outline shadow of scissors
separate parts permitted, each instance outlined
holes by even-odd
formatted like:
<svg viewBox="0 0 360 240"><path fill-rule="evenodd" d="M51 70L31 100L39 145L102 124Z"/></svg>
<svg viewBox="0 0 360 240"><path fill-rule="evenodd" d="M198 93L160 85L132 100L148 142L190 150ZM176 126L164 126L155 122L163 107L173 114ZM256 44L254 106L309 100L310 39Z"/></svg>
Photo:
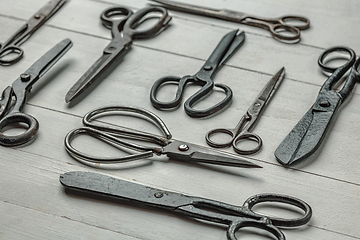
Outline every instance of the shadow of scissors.
<svg viewBox="0 0 360 240"><path fill-rule="evenodd" d="M52 48L33 64L30 68L20 75L20 77L13 82L11 86L7 87L3 92L0 102L0 144L4 146L18 146L27 143L35 137L39 127L38 121L30 115L22 112L24 106L25 106L27 94L29 93L34 83L38 81L72 46L72 43L70 39L65 39ZM26 131L14 136L5 134L1 131L6 128L11 128L11 124L20 124L23 123L27 125Z"/></svg>
<svg viewBox="0 0 360 240"><path fill-rule="evenodd" d="M100 195L122 200L137 203L171 211L192 218L212 223L224 224L228 226L227 233L228 240L237 240L236 234L241 229L250 227L262 229L268 232L279 240L285 240L285 234L277 227L295 227L304 225L310 221L312 214L311 208L307 203L300 199L285 195L275 194L259 194L252 196L246 200L242 206L236 206L214 200L198 197L190 196L174 192L166 191L123 180L100 174L88 172L68 172L60 175L60 183L67 189ZM275 209L279 203L293 207L300 210L302 216L297 218L289 219L282 218L264 215L253 211L253 207L260 203L266 203L270 206Z"/></svg>
<svg viewBox="0 0 360 240"><path fill-rule="evenodd" d="M185 112L192 117L206 117L224 109L224 107L230 104L233 96L231 89L227 86L223 84L214 84L213 77L219 69L235 52L242 45L245 40L245 33L243 32L238 33L238 30L234 30L225 35L200 70L194 75L187 75L183 77L167 76L159 79L154 83L150 92L150 98L152 105L156 108L161 110L178 108L181 104L183 94L187 84L191 83L196 85L200 85L201 89L196 92L185 101L184 106ZM220 102L209 108L204 110L196 109L192 107L207 96L213 91L214 86L221 88L225 93L225 97ZM161 88L165 85L171 83L178 84L176 95L174 100L167 102L160 101L156 97Z"/></svg>
<svg viewBox="0 0 360 240"><path fill-rule="evenodd" d="M262 140L259 135L250 132L256 124L265 109L269 103L273 95L282 81L284 77L286 69L282 68L273 76L265 86L242 118L234 129L230 129L222 128L214 129L208 132L205 136L207 143L211 146L217 148L223 148L232 146L235 152L239 154L252 154L257 152L261 149L262 145ZM257 145L252 149L242 149L238 144L244 140L256 142ZM232 138L228 141L222 142L216 142L219 141L214 139L216 135L218 139L223 134Z"/></svg>
<svg viewBox="0 0 360 240"><path fill-rule="evenodd" d="M39 28L58 10L62 7L66 0L53 0L49 2L32 16L24 25L7 40L2 44L0 44L0 65L11 65L17 62L22 58L24 51L19 46L27 40L28 40L31 35Z"/></svg>
<svg viewBox="0 0 360 240"><path fill-rule="evenodd" d="M111 7L104 10L100 16L102 23L106 28L111 29L112 39L110 43L105 48L102 55L84 74L71 88L66 94L65 99L67 103L83 92L95 81L101 78L105 72L111 71L118 65L116 63L122 59L129 51L133 40L138 39L147 39L155 36L165 29L171 18L168 14L166 9L159 7L150 7L141 9L134 13L129 9L122 7ZM145 16L151 13L160 13L161 15L153 26L145 29L137 29L143 22L151 18Z"/></svg>
<svg viewBox="0 0 360 240"><path fill-rule="evenodd" d="M171 139L172 137L164 122L157 116L153 113L144 109L132 107L120 106L105 107L88 112L83 119L83 123L85 127L74 129L67 134L64 141L66 149L70 155L76 159L96 163L108 164L131 161L141 159L152 157L154 154L159 155L165 155L172 159L180 161L196 162L220 165L229 166L251 168L261 168L261 167L241 157L209 148L181 141ZM75 149L71 144L74 138L81 134L85 134L98 139L110 145L125 147L136 151L136 153L117 157L109 157L93 156ZM161 130L164 136L160 136L114 125L96 123L94 120L101 116L112 115L116 114L121 115L125 115L132 112L135 116L144 118ZM141 145L131 141L127 141L123 139L130 139L154 144L158 146L151 146Z"/></svg>
<svg viewBox="0 0 360 240"><path fill-rule="evenodd" d="M270 32L275 39L287 43L295 43L299 42L301 37L300 30L304 30L310 28L310 22L306 17L296 16L290 15L277 18L265 18L259 17L249 14L238 11L234 11L225 9L215 9L192 5L173 1L161 0L149 0L159 3L164 7L174 10L204 16L220 19L224 20L243 24L253 26L264 29Z"/></svg>

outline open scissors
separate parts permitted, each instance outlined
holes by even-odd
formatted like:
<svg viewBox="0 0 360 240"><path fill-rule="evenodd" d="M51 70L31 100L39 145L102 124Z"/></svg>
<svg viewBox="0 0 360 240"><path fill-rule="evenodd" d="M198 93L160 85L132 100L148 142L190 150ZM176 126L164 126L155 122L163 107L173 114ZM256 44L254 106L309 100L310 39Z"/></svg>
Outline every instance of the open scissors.
<svg viewBox="0 0 360 240"><path fill-rule="evenodd" d="M243 24L257 27L262 28L269 31L276 40L283 41L296 41L296 42L300 41L300 30L304 30L310 28L310 21L305 17L289 15L278 18L266 18L258 17L253 15L238 11L234 11L225 9L215 9L192 5L173 1L163 0L149 0L159 3L164 7L174 10L204 16L220 19L224 20ZM304 23L301 25L296 25L300 22Z"/></svg>
<svg viewBox="0 0 360 240"><path fill-rule="evenodd" d="M69 132L65 138L65 147L69 154L76 159L96 163L114 163L123 162L152 157L153 154L160 155L166 154L171 159L182 161L197 162L229 166L253 168L261 168L261 167L238 156L214 150L204 147L181 141L171 140L172 137L164 122L157 116L153 113L144 109L132 107L120 106L105 107L88 112L83 118L83 123L85 127L75 129ZM72 140L80 134L85 134L103 141L111 145L117 145L130 149L140 152L119 157L108 157L92 156L75 149L71 144ZM121 115L132 113L147 120L152 123L162 131L165 136L159 136L130 129L119 126L115 126L104 124L97 124L91 121L97 117L117 113ZM127 138L142 141L149 142L160 146L144 146L128 141L122 139Z"/></svg>
<svg viewBox="0 0 360 240"><path fill-rule="evenodd" d="M268 104L269 104L271 98L284 78L285 73L285 69L282 68L273 76L265 86L237 125L234 129L228 129L222 128L214 129L208 132L205 136L206 140L209 145L213 147L220 148L228 147L232 146L235 152L239 154L252 154L257 152L261 149L262 145L262 139L256 134L250 132L255 125ZM256 142L258 144L252 149L243 149L238 145L239 141L247 140ZM214 140L214 135L226 134L232 138L226 142L218 142Z"/></svg>
<svg viewBox="0 0 360 240"><path fill-rule="evenodd" d="M111 7L104 10L100 16L102 23L106 28L111 29L112 39L110 43L105 48L102 55L84 74L71 88L67 93L64 101L69 102L74 98L84 91L95 81L103 76L106 71L111 71L116 67L118 62L128 53L131 48L132 42L135 39L143 39L150 38L155 36L165 29L171 18L168 14L166 9L159 7L150 7L141 9L134 13L128 8L120 7ZM152 13L159 13L162 14L154 25L146 29L135 29L152 16L146 17L146 16Z"/></svg>
<svg viewBox="0 0 360 240"><path fill-rule="evenodd" d="M275 194L259 194L252 196L246 200L242 206L236 206L214 200L186 195L154 188L96 173L76 171L78 172L68 172L60 175L60 181L63 186L68 189L86 192L123 200L130 201L179 213L192 218L204 220L208 222L223 224L228 225L227 236L228 240L237 240L235 235L238 230L245 227L253 227L262 229L270 233L279 240L285 240L285 236L278 227L295 227L305 225L311 219L312 213L311 207L305 202L297 198L285 195ZM280 203L293 206L300 209L303 214L301 217L290 219L268 216L254 212L252 209L257 203Z"/></svg>
<svg viewBox="0 0 360 240"><path fill-rule="evenodd" d="M39 59L27 70L9 86L2 92L0 103L0 144L4 146L15 146L27 143L35 137L39 127L38 121L30 115L22 112L24 106L25 106L27 94L29 93L34 83L38 81L72 46L72 43L70 39L65 39L52 48ZM17 124L23 123L27 125L27 130L17 135L5 135L2 131L5 127L10 128L11 124Z"/></svg>
<svg viewBox="0 0 360 240"><path fill-rule="evenodd" d="M31 35L39 28L58 10L63 6L66 0L51 0L43 7L37 12L17 31L7 40L4 43L0 44L0 65L11 65L17 62L22 58L24 51L19 46L27 40L28 40Z"/></svg>
<svg viewBox="0 0 360 240"><path fill-rule="evenodd" d="M324 51L319 57L318 62L323 71L332 74L324 83L321 88L315 102L302 118L277 148L275 152L276 159L283 165L288 165L308 157L318 149L329 127L334 120L334 116L338 113L341 106L351 93L355 86L360 80L360 75L357 69L360 64L360 58L356 60L356 54L352 49L345 47L334 47ZM329 54L335 52L344 52L350 55L349 60L343 65L337 68L326 66L326 59ZM333 89L337 83L341 82L344 75L351 67L351 70L344 83L342 88L338 91Z"/></svg>
<svg viewBox="0 0 360 240"><path fill-rule="evenodd" d="M152 105L156 108L161 110L168 109L174 109L179 107L181 103L184 90L187 84L190 83L202 86L200 90L199 90L186 100L184 104L185 112L192 117L205 117L213 114L221 110L231 102L232 96L232 92L230 88L223 84L214 84L213 77L217 71L235 52L243 43L245 39L245 33L243 32L238 33L238 30L234 30L225 35L208 59L198 72L194 75L187 75L183 77L167 76L159 79L154 83L150 92L150 98ZM225 98L215 105L204 110L194 109L193 106L213 91L214 86L218 87L224 90L225 94ZM176 95L174 100L167 102L159 101L156 97L161 87L170 83L178 84Z"/></svg>

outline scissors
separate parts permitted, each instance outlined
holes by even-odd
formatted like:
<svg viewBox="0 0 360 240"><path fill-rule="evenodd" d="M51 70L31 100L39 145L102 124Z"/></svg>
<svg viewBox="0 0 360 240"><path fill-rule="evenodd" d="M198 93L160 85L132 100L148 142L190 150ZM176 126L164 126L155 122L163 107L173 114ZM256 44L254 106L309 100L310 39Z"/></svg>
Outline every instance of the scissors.
<svg viewBox="0 0 360 240"><path fill-rule="evenodd" d="M210 146L217 148L223 148L232 146L235 152L239 154L252 154L257 152L261 149L262 145L262 139L256 134L250 132L257 122L263 112L269 103L271 98L284 78L285 72L285 68L283 67L272 77L262 90L235 128L233 129L220 128L211 130L205 135L206 141ZM257 142L257 145L252 149L243 149L237 144L240 142L246 140ZM218 142L214 140L215 135L220 135L225 134L231 137L231 140L224 142Z"/></svg>
<svg viewBox="0 0 360 240"><path fill-rule="evenodd" d="M228 240L237 240L235 233L240 229L246 227L253 227L262 229L272 234L279 240L285 240L285 236L278 227L295 227L305 225L311 219L312 213L311 207L305 202L297 198L285 195L275 194L259 194L252 196L246 200L242 206L236 206L214 200L186 195L154 188L96 173L75 171L77 172L68 172L60 175L60 181L63 186L68 189L85 192L138 203L172 211L192 218L204 220L208 222L223 224L228 225L227 236ZM266 203L271 204L275 202L290 205L300 209L304 214L300 217L292 219L288 219L272 217L257 213L252 210L255 205L259 203Z"/></svg>
<svg viewBox="0 0 360 240"><path fill-rule="evenodd" d="M10 65L14 64L19 61L22 57L24 52L22 48L18 47L22 44L39 28L54 14L65 4L66 0L51 0L43 7L37 12L17 31L7 40L2 44L0 42L0 65Z"/></svg>
<svg viewBox="0 0 360 240"><path fill-rule="evenodd" d="M190 117L205 117L213 114L221 110L230 103L233 95L231 89L227 86L223 84L214 84L213 77L221 65L223 65L235 52L243 43L245 39L245 33L243 32L238 33L238 30L234 30L225 35L206 62L195 75L187 75L183 77L167 76L159 79L154 83L150 92L150 98L152 105L156 108L161 110L168 109L174 109L179 107L181 103L184 90L188 83L190 83L202 86L203 87L185 101L184 105L185 111ZM193 106L213 91L214 86L218 87L224 90L225 94L225 98L215 105L204 110L194 109ZM156 97L161 87L170 83L178 84L176 95L174 100L167 102L159 101Z"/></svg>
<svg viewBox="0 0 360 240"><path fill-rule="evenodd" d="M198 162L228 166L252 168L261 168L261 167L244 159L234 155L218 151L213 150L209 148L181 141L171 140L172 137L164 122L157 116L153 113L144 109L127 106L110 106L93 110L87 113L83 118L83 123L85 127L75 129L69 132L65 138L65 147L68 153L76 159L82 160L95 163L116 163L129 161L151 157L155 154L158 155L166 155L170 158L175 160L193 162ZM140 152L119 157L106 157L92 156L75 149L71 144L72 140L80 134L85 134L103 141L108 144L120 146L134 150ZM164 136L159 136L122 127L96 123L91 121L100 116L109 115L116 115L114 114L122 115L132 113L139 117L143 117L161 130ZM133 142L122 140L125 138L130 138L134 140L149 142L160 146L142 146Z"/></svg>
<svg viewBox="0 0 360 240"><path fill-rule="evenodd" d="M270 32L275 39L279 41L300 41L300 30L307 30L310 26L310 21L305 17L289 15L278 18L266 18L258 17L253 15L238 11L234 11L225 9L215 9L192 5L173 1L163 0L150 0L161 4L165 7L173 10L180 11L193 14L210 17L243 24L253 26L264 29ZM304 23L301 25L296 25L300 22Z"/></svg>
<svg viewBox="0 0 360 240"><path fill-rule="evenodd" d="M0 101L0 144L4 146L18 146L27 143L35 137L39 127L38 121L30 115L22 112L24 106L25 106L27 95L30 91L34 83L38 81L72 46L72 43L70 39L65 39L52 48L39 59L27 70L9 86L2 92L2 96ZM27 125L27 130L24 132L14 136L6 135L1 131L5 128L12 128L10 124L19 124L23 123Z"/></svg>
<svg viewBox="0 0 360 240"><path fill-rule="evenodd" d="M275 152L276 159L283 165L290 165L311 155L319 148L329 127L334 120L334 116L338 113L341 106L351 93L355 86L360 80L360 75L357 69L360 64L360 58L356 60L356 54L352 49L345 47L334 47L324 51L320 56L318 60L319 65L323 71L332 74L324 83L321 88L314 104L286 137L278 147ZM326 65L327 60L329 60L328 55L334 52L340 52L349 54L349 60L343 65L337 68L330 67ZM339 91L333 89L335 85L343 80L344 74L351 68L350 74L347 76L343 86Z"/></svg>
<svg viewBox="0 0 360 240"><path fill-rule="evenodd" d="M83 92L95 81L103 76L105 72L112 71L119 61L130 51L133 39L147 39L155 36L165 29L171 18L168 14L166 9L159 7L150 7L141 9L134 13L128 8L120 7L111 7L104 10L100 16L102 23L106 28L111 29L112 39L110 43L105 48L102 55L84 74L71 88L66 94L65 99L67 103ZM135 29L142 23L150 18L152 16L145 16L153 12L162 14L154 25L146 29ZM124 18L119 19L122 15Z"/></svg>

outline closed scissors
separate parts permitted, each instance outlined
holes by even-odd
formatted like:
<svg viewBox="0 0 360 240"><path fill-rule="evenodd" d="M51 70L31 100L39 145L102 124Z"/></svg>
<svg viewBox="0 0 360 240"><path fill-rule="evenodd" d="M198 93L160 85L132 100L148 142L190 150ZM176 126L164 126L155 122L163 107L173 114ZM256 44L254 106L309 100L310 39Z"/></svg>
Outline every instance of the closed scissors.
<svg viewBox="0 0 360 240"><path fill-rule="evenodd" d="M312 209L307 203L300 199L291 196L276 194L260 194L254 195L247 199L242 206L237 206L214 200L167 191L162 190L96 173L76 171L78 172L68 172L60 175L60 181L63 186L68 189L101 195L117 199L134 202L171 211L175 213L179 213L191 218L203 220L213 223L223 224L228 226L227 233L228 240L237 240L236 233L240 229L248 227L260 228L268 232L274 236L279 240L285 240L285 234L277 227L295 227L304 225L310 221L312 214ZM276 208L275 202L293 206L300 210L304 215L292 219L288 219L264 215L253 211L253 207L260 203L267 203L270 207Z"/></svg>
<svg viewBox="0 0 360 240"><path fill-rule="evenodd" d="M22 112L25 105L27 96L31 89L34 83L38 81L72 46L72 43L70 39L65 39L52 48L39 59L27 70L9 86L2 92L2 96L0 102L0 144L4 146L15 146L27 143L35 137L39 127L38 121L30 115ZM5 128L12 128L10 124L20 124L23 123L27 125L26 131L17 135L6 135L1 131Z"/></svg>
<svg viewBox="0 0 360 240"><path fill-rule="evenodd" d="M301 35L299 30L304 30L310 28L310 22L306 17L296 16L290 15L277 18L266 18L258 17L253 15L238 11L234 11L225 9L215 9L192 5L173 1L163 0L150 0L161 4L165 7L173 10L215 18L224 20L243 24L258 27L264 29L270 32L275 39L281 41L290 42L294 41L296 42L300 41ZM297 25L301 22L301 25Z"/></svg>
<svg viewBox="0 0 360 240"><path fill-rule="evenodd" d="M275 154L276 159L283 165L290 165L298 161L308 157L316 151L320 146L330 125L334 121L334 117L339 111L341 106L352 92L357 82L360 82L360 75L358 71L358 68L360 64L360 58L356 60L356 55L353 50L347 47L334 47L324 51L320 56L318 60L319 65L323 71L332 74L324 83L321 88L315 102L302 118L276 149ZM330 59L326 56L334 52L340 52L349 54L349 59L345 64L337 68L334 68L326 65L326 61ZM340 83L346 73L351 67L351 70L343 84L343 86L340 90L334 89L336 84Z"/></svg>
<svg viewBox="0 0 360 240"><path fill-rule="evenodd" d="M178 108L181 104L183 94L186 86L190 83L201 86L201 89L195 93L185 101L184 106L185 112L192 117L205 117L213 114L223 109L231 102L232 96L232 92L230 88L223 84L214 84L213 78L220 66L222 66L235 52L243 43L245 39L245 33L243 32L238 33L238 30L234 30L225 35L220 42L211 55L199 71L194 75L187 75L183 77L167 76L159 79L154 83L150 92L150 98L152 105L156 108L161 110ZM204 110L194 109L193 106L213 91L214 86L218 87L224 90L226 96L220 102L209 108ZM174 100L168 102L164 102L157 99L157 95L160 89L165 85L171 83L178 84L176 95Z"/></svg>
<svg viewBox="0 0 360 240"><path fill-rule="evenodd" d="M239 154L252 154L257 152L261 149L262 145L262 140L259 135L250 132L255 125L268 104L269 104L271 98L277 89L279 85L283 79L285 74L285 70L286 69L282 68L272 77L262 90L235 128L233 129L220 128L209 131L205 136L207 143L211 146L217 148L221 148L228 147L232 146L235 152ZM256 142L258 144L252 149L243 149L238 145L239 141L247 140ZM226 142L218 142L214 140L215 135L219 135L224 133L232 138Z"/></svg>
<svg viewBox="0 0 360 240"><path fill-rule="evenodd" d="M253 168L261 168L261 167L244 159L234 155L218 151L212 149L181 141L173 140L171 135L164 122L157 116L153 113L144 109L124 106L112 106L105 107L88 112L83 118L83 123L85 127L75 129L69 132L65 138L65 147L69 154L76 159L96 163L116 163L129 161L151 157L155 154L158 155L166 155L172 159L181 161L198 162L221 165L229 166ZM117 145L137 151L140 153L130 154L125 156L113 157L108 157L92 156L76 149L71 144L72 140L80 134L85 134L103 141L111 145ZM132 113L147 120L152 123L161 130L164 136L160 136L127 128L105 124L99 124L92 120L101 116L112 115L118 114L122 115ZM134 142L124 140L124 138L153 143L159 146L146 146L140 145Z"/></svg>
<svg viewBox="0 0 360 240"><path fill-rule="evenodd" d="M22 58L24 51L19 46L27 40L28 40L31 35L39 28L58 10L63 6L66 0L53 0L50 1L30 18L24 25L7 40L4 43L0 44L0 65L11 65L17 62Z"/></svg>
<svg viewBox="0 0 360 240"><path fill-rule="evenodd" d="M118 62L130 51L133 39L147 39L155 36L165 29L171 18L168 14L166 9L159 7L150 7L141 9L134 13L129 9L122 7L111 7L104 10L101 15L101 22L106 28L111 29L112 40L105 48L102 55L84 74L71 88L67 93L64 101L69 102L84 91L95 81L102 77L106 71L111 71L116 67ZM149 20L151 16L145 17L152 13L160 13L161 15L153 26L145 29L137 29L144 21Z"/></svg>

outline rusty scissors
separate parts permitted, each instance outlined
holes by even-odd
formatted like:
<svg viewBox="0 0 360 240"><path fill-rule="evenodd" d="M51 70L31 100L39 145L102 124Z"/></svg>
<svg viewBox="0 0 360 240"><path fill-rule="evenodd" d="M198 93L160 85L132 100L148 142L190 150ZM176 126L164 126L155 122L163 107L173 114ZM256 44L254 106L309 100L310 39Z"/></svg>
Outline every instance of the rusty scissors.
<svg viewBox="0 0 360 240"><path fill-rule="evenodd" d="M259 119L261 115L269 103L271 99L284 77L285 73L285 69L281 68L268 82L264 87L250 107L234 129L220 128L214 129L210 131L205 135L206 141L210 146L217 148L223 148L232 146L235 152L239 154L252 154L257 152L261 149L262 145L262 140L259 135L250 132L255 125ZM239 143L246 140L256 142L256 146L252 149L243 149ZM230 136L230 140L226 142L226 140L228 136ZM217 136L219 140L215 140Z"/></svg>
<svg viewBox="0 0 360 240"><path fill-rule="evenodd" d="M131 50L132 41L136 39L145 39L153 37L163 31L171 19L166 9L159 7L149 7L141 9L134 13L130 9L122 7L110 7L103 11L100 17L102 23L106 28L111 29L112 40L105 48L102 55L83 75L71 88L66 94L65 99L67 103L83 92L95 81L101 78L105 72L111 71L116 67L118 62ZM153 26L145 29L137 29L143 22L151 18L151 16L147 16L152 13L160 13L161 15Z"/></svg>
<svg viewBox="0 0 360 240"><path fill-rule="evenodd" d="M278 18L266 18L258 17L253 15L238 11L234 11L225 9L215 9L187 4L173 1L163 0L149 0L156 2L169 9L204 16L220 19L224 20L243 24L253 26L264 29L269 31L276 40L292 43L294 40L294 43L300 41L300 30L307 30L310 26L310 21L305 17L289 15Z"/></svg>
<svg viewBox="0 0 360 240"><path fill-rule="evenodd" d="M171 139L172 137L164 122L157 116L153 113L145 109L127 106L110 106L94 110L87 113L83 118L83 123L84 127L74 129L67 134L64 142L67 152L73 157L78 160L87 162L108 164L125 162L152 157L154 154L159 155L165 154L171 159L180 161L197 162L237 167L256 168L261 168L261 167L241 157L227 153L185 142ZM96 138L110 145L114 145L135 151L135 153L117 157L101 156L92 156L73 147L71 143L75 138L81 134ZM161 136L115 125L110 125L103 121L94 121L107 115L130 115L133 117L143 118L153 124L162 131L163 136ZM151 146L141 145L132 141L128 141L124 139L130 139L143 142L151 143Z"/></svg>
<svg viewBox="0 0 360 240"><path fill-rule="evenodd" d="M65 39L52 48L33 64L29 69L24 72L9 86L3 91L0 102L0 144L4 146L18 146L27 143L35 137L39 127L38 121L30 115L22 112L25 105L27 96L33 85L72 47L72 43L70 39ZM27 130L17 135L8 135L3 133L2 130L6 128L13 128L12 124L20 124L22 123L27 125Z"/></svg>
<svg viewBox="0 0 360 240"><path fill-rule="evenodd" d="M182 98L187 84L192 84L199 85L202 87L186 100L184 104L185 113L192 117L206 117L223 110L226 106L230 104L233 96L232 91L229 87L223 84L214 84L213 77L219 69L236 51L245 41L245 33L238 30L234 30L226 34L219 43L213 52L198 72L193 75L187 75L182 77L170 76L166 76L159 79L152 86L150 93L150 99L153 106L158 109L162 110L166 110L178 108L181 104ZM221 101L206 109L195 109L194 105L209 95L213 90L214 86L224 90L225 96ZM175 97L172 101L164 102L157 99L157 95L163 86L170 83L179 85L178 86Z"/></svg>
<svg viewBox="0 0 360 240"><path fill-rule="evenodd" d="M39 28L54 14L63 6L66 0L54 0L50 1L38 11L17 31L7 40L4 43L0 44L0 65L11 65L19 61L22 57L24 52L22 48L18 47L22 44Z"/></svg>
<svg viewBox="0 0 360 240"><path fill-rule="evenodd" d="M67 172L60 175L60 183L67 189L100 195L126 201L127 202L131 201L137 203L171 211L192 218L212 223L227 225L227 238L230 240L236 240L241 233L241 229L248 227L263 229L279 240L285 240L285 234L277 227L295 227L302 226L310 221L312 214L312 209L307 203L300 199L290 196L278 194L257 194L250 197L246 200L242 206L231 205L226 203L210 199L186 195L179 193L162 190L96 173L77 171L79 172ZM276 209L277 204L288 205L295 209L299 209L302 215L291 219L287 219L274 216L269 216L252 211L254 206L262 203L267 204L272 208Z"/></svg>

